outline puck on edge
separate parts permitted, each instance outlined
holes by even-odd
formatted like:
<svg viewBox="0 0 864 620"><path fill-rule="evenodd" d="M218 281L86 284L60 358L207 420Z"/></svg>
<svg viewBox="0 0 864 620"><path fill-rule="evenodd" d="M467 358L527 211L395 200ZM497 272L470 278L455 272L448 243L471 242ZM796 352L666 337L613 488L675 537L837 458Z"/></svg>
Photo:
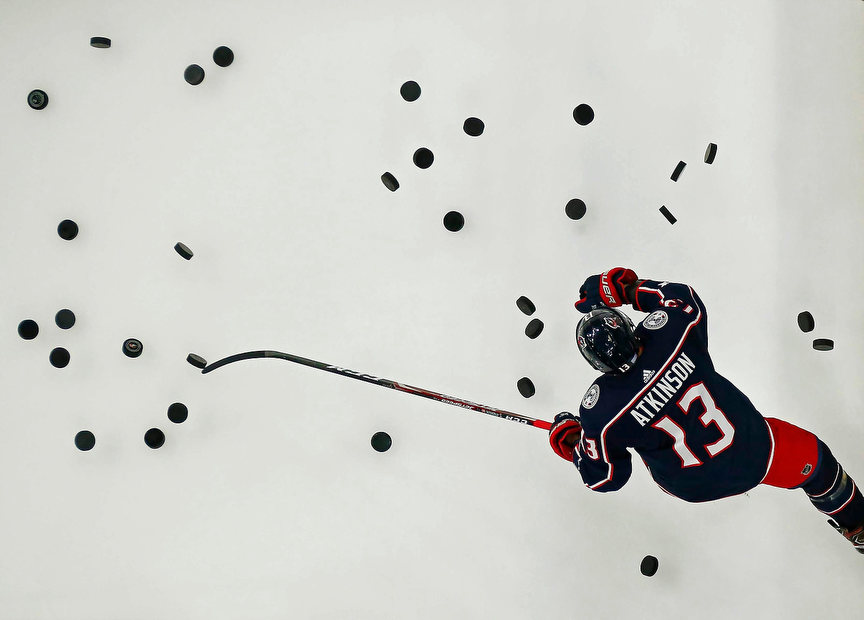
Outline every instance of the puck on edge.
<svg viewBox="0 0 864 620"><path fill-rule="evenodd" d="M661 206L660 211L669 222L669 223L674 225L677 220L673 214L664 206Z"/></svg>
<svg viewBox="0 0 864 620"><path fill-rule="evenodd" d="M813 342L813 349L820 351L829 351L834 349L834 341L830 339L815 339Z"/></svg>
<svg viewBox="0 0 864 620"><path fill-rule="evenodd" d="M525 296L520 296L516 301L517 307L525 314L529 316L533 314L536 310L534 303L530 299Z"/></svg>
<svg viewBox="0 0 864 620"><path fill-rule="evenodd" d="M204 369L207 365L206 360L202 357L192 353L190 353L186 359L187 362L195 367L200 369Z"/></svg>
<svg viewBox="0 0 864 620"><path fill-rule="evenodd" d="M686 166L686 162L682 161L679 161L671 176L671 180L677 182L681 174Z"/></svg>
<svg viewBox="0 0 864 620"><path fill-rule="evenodd" d="M194 254L190 248L184 244L179 241L174 247L175 251L183 258L190 261Z"/></svg>
<svg viewBox="0 0 864 620"><path fill-rule="evenodd" d="M537 338L542 332L544 327L544 323L539 319L535 318L526 326L525 333L528 338L533 339Z"/></svg>
<svg viewBox="0 0 864 620"><path fill-rule="evenodd" d="M713 143L709 143L705 153L704 160L707 165L713 163L717 153L717 145Z"/></svg>
<svg viewBox="0 0 864 620"><path fill-rule="evenodd" d="M91 37L90 41L90 45L95 48L106 49L111 47L111 39L104 37Z"/></svg>
<svg viewBox="0 0 864 620"><path fill-rule="evenodd" d="M385 172L381 177L382 182L390 191L394 192L398 190L400 186L398 181L393 174L389 172Z"/></svg>
<svg viewBox="0 0 864 620"><path fill-rule="evenodd" d="M535 387L532 381L526 377L522 377L517 383L517 388L522 396L526 398L529 398L535 394Z"/></svg>
<svg viewBox="0 0 864 620"><path fill-rule="evenodd" d="M640 565L640 572L644 575L649 577L654 575L657 571L659 566L659 562L657 558L653 556L649 555L643 558Z"/></svg>
<svg viewBox="0 0 864 620"><path fill-rule="evenodd" d="M813 330L815 326L815 322L811 312L805 311L798 314L797 321L798 325L802 332L809 332Z"/></svg>

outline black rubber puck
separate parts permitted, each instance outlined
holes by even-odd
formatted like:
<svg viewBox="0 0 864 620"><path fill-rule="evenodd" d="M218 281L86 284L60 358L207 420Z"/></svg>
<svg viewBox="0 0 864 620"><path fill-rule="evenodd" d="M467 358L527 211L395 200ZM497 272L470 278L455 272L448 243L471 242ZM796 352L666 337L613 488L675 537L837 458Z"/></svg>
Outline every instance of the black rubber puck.
<svg viewBox="0 0 864 620"><path fill-rule="evenodd" d="M422 147L414 151L413 160L416 166L422 169L427 169L434 163L434 154L428 148Z"/></svg>
<svg viewBox="0 0 864 620"><path fill-rule="evenodd" d="M58 226L57 232L60 237L65 240L70 241L76 238L79 232L78 226L76 222L67 219L62 221Z"/></svg>
<svg viewBox="0 0 864 620"><path fill-rule="evenodd" d="M834 341L830 339L815 339L813 342L813 349L820 351L829 351L834 349Z"/></svg>
<svg viewBox="0 0 864 620"><path fill-rule="evenodd" d="M177 424L183 423L188 417L188 409L183 403L174 403L169 406L167 415L170 421Z"/></svg>
<svg viewBox="0 0 864 620"><path fill-rule="evenodd" d="M717 145L713 143L709 143L705 153L704 160L706 164L712 164L716 156L717 150Z"/></svg>
<svg viewBox="0 0 864 620"><path fill-rule="evenodd" d="M147 446L153 449L157 449L163 446L165 442L165 437L164 432L157 428L150 428L145 434L144 439Z"/></svg>
<svg viewBox="0 0 864 620"><path fill-rule="evenodd" d="M525 314L529 316L533 314L536 310L534 303L528 298L524 296L520 296L516 301L517 307Z"/></svg>
<svg viewBox="0 0 864 620"><path fill-rule="evenodd" d="M187 362L195 367L200 369L204 369L207 365L206 360L202 357L192 353L190 353L186 359Z"/></svg>
<svg viewBox="0 0 864 620"><path fill-rule="evenodd" d="M49 99L47 94L43 91L38 89L31 91L28 95L28 103L31 108L35 110L42 110L48 105Z"/></svg>
<svg viewBox="0 0 864 620"><path fill-rule="evenodd" d="M421 89L418 83L414 81L407 81L400 87L400 94L405 101L412 102L417 100L421 94Z"/></svg>
<svg viewBox="0 0 864 620"><path fill-rule="evenodd" d="M65 368L70 363L71 356L68 350L58 347L51 351L49 358L51 365L57 368Z"/></svg>
<svg viewBox="0 0 864 620"><path fill-rule="evenodd" d="M174 247L175 251L182 257L187 260L191 260L194 254L190 248L184 244L179 241Z"/></svg>
<svg viewBox="0 0 864 620"><path fill-rule="evenodd" d="M575 121L580 125L584 126L589 124L593 121L595 116L594 111L590 105L586 104L580 104L574 109L573 116Z"/></svg>
<svg viewBox="0 0 864 620"><path fill-rule="evenodd" d="M456 211L451 211L444 215L443 222L445 227L448 231L457 232L463 228L465 223L464 216L460 213Z"/></svg>
<svg viewBox="0 0 864 620"><path fill-rule="evenodd" d="M565 212L568 217L573 220L579 220L586 214L587 208L585 202L580 199L571 199L565 207Z"/></svg>
<svg viewBox="0 0 864 620"><path fill-rule="evenodd" d="M228 67L234 62L234 54L232 50L225 46L220 46L213 52L213 59L216 64L221 67Z"/></svg>
<svg viewBox="0 0 864 620"><path fill-rule="evenodd" d="M473 137L477 137L483 134L485 127L485 123L481 119L473 117L464 120L463 129L466 134Z"/></svg>
<svg viewBox="0 0 864 620"><path fill-rule="evenodd" d="M805 311L798 314L797 321L798 325L802 332L809 332L813 330L815 326L815 322L811 312Z"/></svg>
<svg viewBox="0 0 864 620"><path fill-rule="evenodd" d="M111 39L103 37L91 37L90 41L90 45L95 48L106 49L111 47Z"/></svg>
<svg viewBox="0 0 864 620"><path fill-rule="evenodd" d="M670 224L674 224L677 220L669 211L665 206L661 206L660 211L666 218L670 223Z"/></svg>
<svg viewBox="0 0 864 620"><path fill-rule="evenodd" d="M27 319L20 322L18 326L18 333L21 338L25 340L34 340L38 335L39 331L39 327L37 322L31 319Z"/></svg>
<svg viewBox="0 0 864 620"><path fill-rule="evenodd" d="M537 338L542 332L544 327L544 323L539 319L535 318L526 326L525 333L528 338L533 339Z"/></svg>
<svg viewBox="0 0 864 620"><path fill-rule="evenodd" d="M532 381L528 377L524 377L517 381L517 387L521 395L526 398L529 398L535 394L535 387Z"/></svg>
<svg viewBox="0 0 864 620"><path fill-rule="evenodd" d="M389 190L394 192L399 189L400 186L398 181L393 174L389 172L385 172L381 177L383 183Z"/></svg>
<svg viewBox="0 0 864 620"><path fill-rule="evenodd" d="M659 566L659 562L657 558L653 556L649 555L644 557L640 565L640 572L644 575L649 577L654 575L657 571Z"/></svg>
<svg viewBox="0 0 864 620"><path fill-rule="evenodd" d="M686 166L686 163L683 161L679 161L671 176L671 180L678 182L677 181Z"/></svg>
<svg viewBox="0 0 864 620"><path fill-rule="evenodd" d="M62 309L55 314L55 322L59 328L66 330L71 328L75 325L76 319L75 315L70 309Z"/></svg>
<svg viewBox="0 0 864 620"><path fill-rule="evenodd" d="M205 74L204 69L200 66L196 64L192 64L185 69L184 76L185 81L191 85L199 85L204 80Z"/></svg>
<svg viewBox="0 0 864 620"><path fill-rule="evenodd" d="M82 451L90 451L95 445L95 437L92 432L84 430L76 434L74 441L76 447Z"/></svg>
<svg viewBox="0 0 864 620"><path fill-rule="evenodd" d="M128 357L132 358L136 358L140 356L143 351L143 344L139 340L132 338L124 341L123 346L123 353Z"/></svg>
<svg viewBox="0 0 864 620"><path fill-rule="evenodd" d="M374 450L378 452L386 452L392 446L392 440L388 433L381 431L383 432L376 432L371 439L371 444Z"/></svg>

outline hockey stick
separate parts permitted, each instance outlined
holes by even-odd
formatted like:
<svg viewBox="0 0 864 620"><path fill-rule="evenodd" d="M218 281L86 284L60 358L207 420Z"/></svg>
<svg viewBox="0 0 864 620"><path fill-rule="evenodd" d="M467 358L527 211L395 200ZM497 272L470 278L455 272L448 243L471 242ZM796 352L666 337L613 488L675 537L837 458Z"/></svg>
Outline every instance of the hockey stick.
<svg viewBox="0 0 864 620"><path fill-rule="evenodd" d="M208 365L202 369L202 374L206 374L221 367L238 361L259 358L277 358L348 377L400 391L479 412L546 430L551 429L551 423L510 412L478 404L465 400L395 382L385 379L297 356L276 351L253 351L227 357Z"/></svg>

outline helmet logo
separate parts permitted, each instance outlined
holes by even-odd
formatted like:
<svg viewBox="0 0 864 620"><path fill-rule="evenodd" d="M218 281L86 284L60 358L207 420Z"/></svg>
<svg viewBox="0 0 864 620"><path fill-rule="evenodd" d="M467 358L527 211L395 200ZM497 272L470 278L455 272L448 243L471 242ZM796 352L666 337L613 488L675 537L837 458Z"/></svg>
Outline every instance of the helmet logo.
<svg viewBox="0 0 864 620"><path fill-rule="evenodd" d="M608 317L608 316L603 319L605 324L612 329L617 329L620 327L620 323L616 317Z"/></svg>
<svg viewBox="0 0 864 620"><path fill-rule="evenodd" d="M587 343L584 337L582 336L578 336L577 341L578 345L580 349L584 349L587 347Z"/></svg>

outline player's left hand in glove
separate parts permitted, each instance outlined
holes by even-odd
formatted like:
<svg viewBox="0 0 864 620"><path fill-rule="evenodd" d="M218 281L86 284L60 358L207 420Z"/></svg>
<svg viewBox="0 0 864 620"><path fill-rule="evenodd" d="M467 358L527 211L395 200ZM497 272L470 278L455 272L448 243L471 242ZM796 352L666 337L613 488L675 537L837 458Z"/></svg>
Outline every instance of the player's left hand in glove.
<svg viewBox="0 0 864 620"><path fill-rule="evenodd" d="M614 308L629 303L625 294L625 287L637 281L637 276L633 270L617 267L601 274L590 276L580 288L580 300L575 303L575 308L581 312L586 313L603 306Z"/></svg>
<svg viewBox="0 0 864 620"><path fill-rule="evenodd" d="M582 427L578 418L569 412L563 412L556 415L549 432L549 438L552 449L562 458L572 463L574 462L574 449L581 439Z"/></svg>

